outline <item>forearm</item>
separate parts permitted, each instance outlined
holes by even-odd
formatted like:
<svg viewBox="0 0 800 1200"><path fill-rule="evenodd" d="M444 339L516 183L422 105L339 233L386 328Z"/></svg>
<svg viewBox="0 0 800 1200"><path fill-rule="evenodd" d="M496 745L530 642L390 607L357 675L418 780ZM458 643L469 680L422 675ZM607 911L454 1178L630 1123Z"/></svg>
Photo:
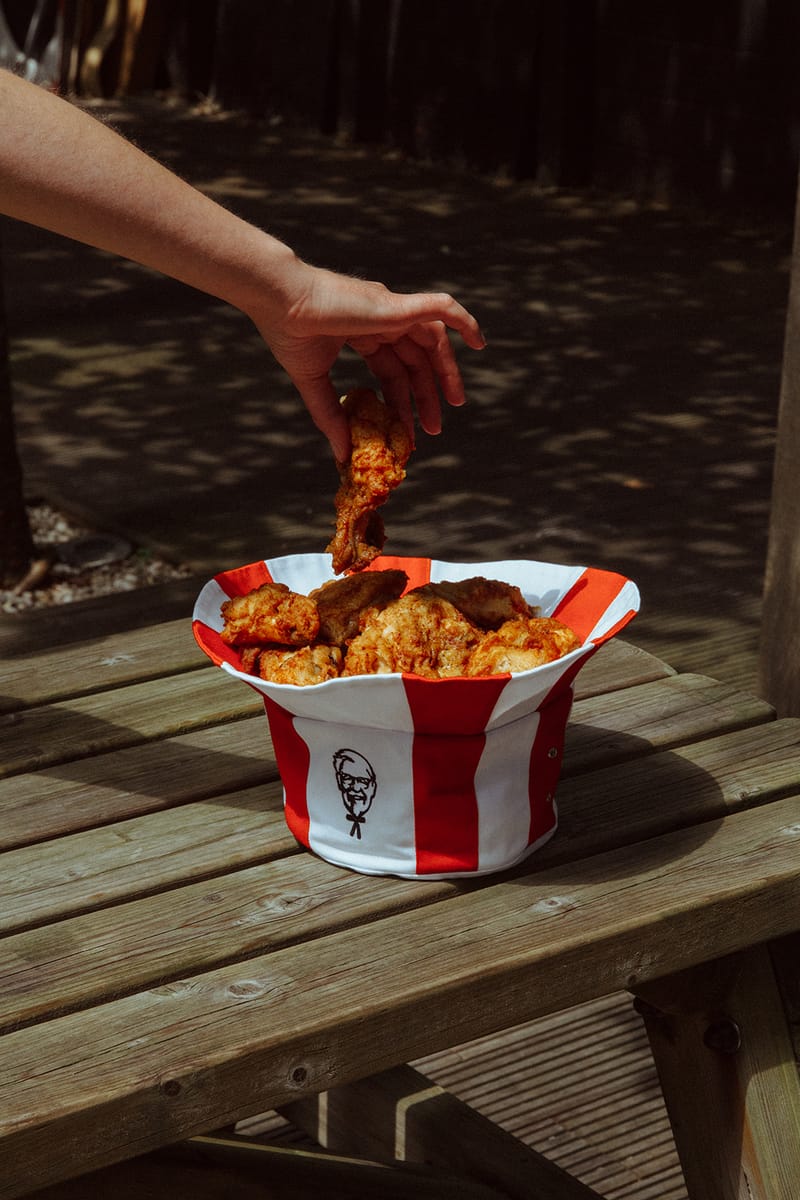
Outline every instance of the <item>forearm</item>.
<svg viewBox="0 0 800 1200"><path fill-rule="evenodd" d="M289 247L228 212L79 108L4 71L0 71L0 212L146 265L252 313L275 307L276 313L291 304L290 281L298 262Z"/></svg>

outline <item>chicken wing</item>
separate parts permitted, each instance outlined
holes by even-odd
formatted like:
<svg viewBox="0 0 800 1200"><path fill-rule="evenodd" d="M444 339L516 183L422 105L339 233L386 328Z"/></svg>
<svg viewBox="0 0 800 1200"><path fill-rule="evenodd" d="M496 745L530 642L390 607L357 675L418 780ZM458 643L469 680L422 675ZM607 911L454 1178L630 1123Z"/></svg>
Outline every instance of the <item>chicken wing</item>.
<svg viewBox="0 0 800 1200"><path fill-rule="evenodd" d="M529 670L559 658L581 645L580 640L574 632L555 618L539 618L527 619L518 617L504 623L499 629L485 633L470 655L465 674L472 676L484 676Z"/></svg>
<svg viewBox="0 0 800 1200"><path fill-rule="evenodd" d="M460 612L481 629L496 629L506 621L519 616L532 617L539 615L539 609L529 605L518 587L501 581L487 579L481 575L458 581L444 581L425 584L418 590L441 596L450 601Z"/></svg>
<svg viewBox="0 0 800 1200"><path fill-rule="evenodd" d="M412 438L403 423L370 389L359 389L348 394L341 400L350 424L352 451L350 459L340 470L340 485L335 498L336 526L334 535L326 549L331 555L335 574L363 570L382 550L385 539L384 523L376 510L385 503L390 493L405 477L405 466L413 447Z"/></svg>
<svg viewBox="0 0 800 1200"><path fill-rule="evenodd" d="M234 646L257 646L269 642L284 645L307 645L316 638L319 628L319 615L315 601L292 591L284 583L268 582L242 596L232 597L220 606L224 624L220 636L226 644Z"/></svg>
<svg viewBox="0 0 800 1200"><path fill-rule="evenodd" d="M387 569L361 572L329 581L310 593L310 597L316 601L320 619L319 640L334 645L344 645L359 633L360 623L367 610L374 608L382 608L400 596L408 581L408 575L401 569Z"/></svg>
<svg viewBox="0 0 800 1200"><path fill-rule="evenodd" d="M349 645L342 676L404 672L431 678L465 675L471 651L479 641L480 633L450 602L441 597L417 592L399 598L381 610L369 612L362 624L362 630Z"/></svg>

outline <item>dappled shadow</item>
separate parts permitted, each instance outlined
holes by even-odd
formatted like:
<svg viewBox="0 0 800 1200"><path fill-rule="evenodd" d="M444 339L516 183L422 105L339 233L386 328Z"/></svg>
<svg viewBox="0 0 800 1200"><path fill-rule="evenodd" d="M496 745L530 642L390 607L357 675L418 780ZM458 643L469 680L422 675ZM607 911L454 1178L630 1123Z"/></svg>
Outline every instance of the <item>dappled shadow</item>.
<svg viewBox="0 0 800 1200"><path fill-rule="evenodd" d="M281 793L265 717L257 716L213 729L200 728L159 740L147 740L138 729L60 704L47 705L44 718L37 709L6 714L0 721L0 750L4 767L0 785L1 847L8 848L108 825L148 813L208 800L218 805L282 815ZM31 723L46 732L37 750L32 740Z"/></svg>
<svg viewBox="0 0 800 1200"><path fill-rule="evenodd" d="M612 198L571 196L464 176L238 118L216 118L143 103L115 111L120 128L237 211L290 241L306 258L405 288L442 288L453 292L478 315L490 343L484 354L460 354L470 405L448 413L443 438L421 437L406 482L386 507L387 551L459 559L522 557L594 564L626 573L639 583L645 600L631 637L684 665L715 674L714 636L743 645L755 637L762 578L790 249L790 230L634 206ZM326 447L246 319L226 307L140 269L19 226L7 232L15 385L21 446L30 486L54 491L98 519L207 572L263 556L323 548L331 532L336 473ZM354 357L344 356L336 381L342 389L369 378Z"/></svg>

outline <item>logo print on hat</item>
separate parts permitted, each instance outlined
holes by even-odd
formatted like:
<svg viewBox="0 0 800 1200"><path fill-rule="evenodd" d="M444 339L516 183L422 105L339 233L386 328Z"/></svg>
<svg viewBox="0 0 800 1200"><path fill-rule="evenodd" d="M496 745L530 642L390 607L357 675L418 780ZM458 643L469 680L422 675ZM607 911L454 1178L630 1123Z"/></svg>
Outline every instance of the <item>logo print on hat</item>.
<svg viewBox="0 0 800 1200"><path fill-rule="evenodd" d="M372 805L377 788L377 779L374 769L367 759L357 752L343 747L335 752L332 759L336 781L346 812L346 820L351 822L350 835L358 840L362 838L362 826L366 821L366 816Z"/></svg>

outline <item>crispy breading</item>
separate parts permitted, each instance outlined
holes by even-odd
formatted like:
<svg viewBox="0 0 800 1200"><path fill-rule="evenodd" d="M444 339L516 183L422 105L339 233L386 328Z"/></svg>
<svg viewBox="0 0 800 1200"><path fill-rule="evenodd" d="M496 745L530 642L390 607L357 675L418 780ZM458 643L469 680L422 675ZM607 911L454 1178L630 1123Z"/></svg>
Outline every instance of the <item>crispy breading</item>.
<svg viewBox="0 0 800 1200"><path fill-rule="evenodd" d="M581 642L574 632L555 618L537 618L529 619L518 617L504 623L499 629L485 633L471 653L465 674L472 676L483 676L518 672L537 667L559 658L580 646Z"/></svg>
<svg viewBox="0 0 800 1200"><path fill-rule="evenodd" d="M376 511L405 477L405 466L413 447L412 437L400 419L370 389L358 389L344 396L341 402L348 418L352 444L351 458L340 470L340 484L335 498L336 526L334 535L326 549L331 555L335 574L363 570L382 550L385 539L383 521Z"/></svg>
<svg viewBox="0 0 800 1200"><path fill-rule="evenodd" d="M274 643L293 646L310 644L317 636L319 629L319 616L315 601L292 591L284 583L268 582L242 596L232 597L221 605L224 626L220 635L224 643L235 646L250 646Z"/></svg>
<svg viewBox="0 0 800 1200"><path fill-rule="evenodd" d="M329 581L310 593L310 597L316 601L320 619L319 640L335 645L344 645L358 633L362 617L370 608L382 608L401 595L408 581L408 575L401 569L387 569L361 572Z"/></svg>
<svg viewBox="0 0 800 1200"><path fill-rule="evenodd" d="M433 582L424 585L418 590L441 596L450 601L460 612L481 629L496 629L506 621L519 616L534 617L539 615L539 609L529 604L517 586L478 575L464 580Z"/></svg>
<svg viewBox="0 0 800 1200"><path fill-rule="evenodd" d="M400 598L381 610L369 612L363 622L361 633L349 644L342 676L404 672L430 678L447 677L465 674L471 651L479 641L480 633L450 602L439 596L415 592Z"/></svg>
<svg viewBox="0 0 800 1200"><path fill-rule="evenodd" d="M310 686L339 676L341 670L343 658L341 650L336 646L318 644L296 648L267 647L261 650L258 660L258 674L264 680L298 686Z"/></svg>

